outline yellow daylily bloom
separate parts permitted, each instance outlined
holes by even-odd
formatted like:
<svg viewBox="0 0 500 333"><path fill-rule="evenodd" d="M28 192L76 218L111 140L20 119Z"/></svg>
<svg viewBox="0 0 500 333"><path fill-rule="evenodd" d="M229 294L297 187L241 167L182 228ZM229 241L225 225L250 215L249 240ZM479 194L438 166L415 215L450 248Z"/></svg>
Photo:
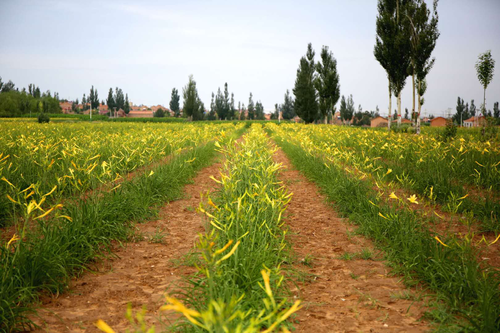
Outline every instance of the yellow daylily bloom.
<svg viewBox="0 0 500 333"><path fill-rule="evenodd" d="M445 244L445 243L440 240L438 236L435 236L434 239L436 240L441 244L446 247L450 247L449 246Z"/></svg>
<svg viewBox="0 0 500 333"><path fill-rule="evenodd" d="M103 320L99 319L95 324L96 327L100 330L106 333L115 333L115 332L110 326L106 324Z"/></svg>
<svg viewBox="0 0 500 333"><path fill-rule="evenodd" d="M418 204L417 198L416 195L413 195L408 198L406 199L409 201L413 204Z"/></svg>
<svg viewBox="0 0 500 333"><path fill-rule="evenodd" d="M393 191L389 196L391 199L399 199L395 194Z"/></svg>
<svg viewBox="0 0 500 333"><path fill-rule="evenodd" d="M8 241L7 246L8 249L11 244L12 243L20 239L20 237L16 234L14 234L12 238Z"/></svg>

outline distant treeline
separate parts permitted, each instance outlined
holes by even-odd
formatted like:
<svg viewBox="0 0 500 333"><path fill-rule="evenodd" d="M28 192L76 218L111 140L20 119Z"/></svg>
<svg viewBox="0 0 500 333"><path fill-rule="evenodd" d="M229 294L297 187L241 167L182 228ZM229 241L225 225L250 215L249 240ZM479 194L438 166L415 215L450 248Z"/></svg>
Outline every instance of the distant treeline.
<svg viewBox="0 0 500 333"><path fill-rule="evenodd" d="M43 112L47 113L56 114L61 113L61 109L59 103L59 96L57 92L53 94L48 90L42 93L39 87L32 84L29 85L28 89L24 88L20 91L11 80L4 84L0 76L0 117L17 117L32 113L38 114Z"/></svg>

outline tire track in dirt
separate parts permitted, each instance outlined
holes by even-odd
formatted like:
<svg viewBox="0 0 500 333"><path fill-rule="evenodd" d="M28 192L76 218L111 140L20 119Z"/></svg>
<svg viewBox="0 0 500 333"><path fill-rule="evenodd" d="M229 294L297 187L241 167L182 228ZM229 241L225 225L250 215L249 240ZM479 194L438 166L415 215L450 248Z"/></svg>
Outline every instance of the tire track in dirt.
<svg viewBox="0 0 500 333"><path fill-rule="evenodd" d="M150 236L136 243L129 243L122 247L116 247L114 253L119 257L106 260L97 265L97 273L87 273L71 282L69 290L58 297L44 297L37 317L31 318L42 328L34 332L100 332L93 324L101 318L118 332L123 332L130 327L124 315L128 304L132 304L134 312L139 311L144 304L147 308L146 323L158 325L159 307L165 304L164 293L167 288L180 281L181 277L193 274L195 269L191 267L174 265L171 259L179 259L193 249L198 234L204 231L203 217L195 211L201 200L201 193L216 191L216 183L209 176L218 177L222 164L218 162L201 170L193 180L193 183L184 187L185 198L167 203L160 211L158 220L136 225L140 234ZM164 243L151 243L149 240L160 228L165 233Z"/></svg>
<svg viewBox="0 0 500 333"><path fill-rule="evenodd" d="M426 309L421 302L399 299L393 296L413 291L409 290L395 277L388 276L390 269L380 260L364 260L359 258L344 260L338 258L345 253L359 253L364 249L368 249L373 253L378 253L369 239L352 234L355 228L337 215L334 209L326 203L324 196L320 194L318 187L307 179L294 168L282 150L278 149L275 155L275 161L284 165L279 178L293 195L286 212L287 223L291 232L290 241L294 252L302 263L297 263L294 268L304 273L303 277L296 280L296 285L290 284L291 292L303 301L304 308L299 311L294 324L298 332L312 332L316 333L331 332L422 332L430 330L427 323L419 321ZM309 261L311 266L303 265ZM377 258L383 257L380 253Z"/></svg>

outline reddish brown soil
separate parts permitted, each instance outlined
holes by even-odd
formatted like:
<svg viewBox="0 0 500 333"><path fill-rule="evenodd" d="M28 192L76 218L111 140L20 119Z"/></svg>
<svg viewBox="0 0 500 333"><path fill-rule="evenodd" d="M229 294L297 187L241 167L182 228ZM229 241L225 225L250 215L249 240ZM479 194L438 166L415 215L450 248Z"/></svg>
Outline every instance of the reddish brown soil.
<svg viewBox="0 0 500 333"><path fill-rule="evenodd" d="M181 277L194 273L194 267L177 266L175 261L180 259L192 249L199 233L204 231L203 217L195 211L201 200L200 194L207 191L214 191L216 183L208 176L218 176L221 164L217 163L202 170L195 178L193 183L185 187L185 198L168 203L162 208L158 221L137 225L143 239L136 243L127 244L125 248L118 248L114 251L118 258L108 260L98 265L98 272L85 274L71 283L69 291L58 297L45 297L38 312L40 317L32 319L43 328L35 332L100 332L93 325L99 319L104 320L118 332L123 332L129 327L124 315L129 302L135 311L139 310L144 304L149 310L145 320L150 324L158 324L158 308L164 304L164 291L174 283L179 282ZM151 237L157 232L158 227L165 233L164 244L150 242Z"/></svg>
<svg viewBox="0 0 500 333"><path fill-rule="evenodd" d="M368 239L351 234L356 229L337 215L333 208L326 204L324 196L319 193L318 188L292 167L284 153L279 149L275 156L276 161L282 163L285 167L280 177L284 184L293 194L286 213L288 225L292 234L290 240L294 251L298 256L299 262L295 264L295 268L303 272L303 277L296 279L297 285L290 284L293 293L303 301L304 308L299 311L295 321L296 332L422 332L430 329L427 323L420 320L425 310L421 302L398 299L395 295L406 293L415 294L415 290L408 289L395 277L388 276L390 270L380 259L370 260L359 259L343 260L338 258L345 253L358 253L365 249L370 249L379 258L383 257ZM303 264L308 262L307 258L312 258L310 266Z"/></svg>

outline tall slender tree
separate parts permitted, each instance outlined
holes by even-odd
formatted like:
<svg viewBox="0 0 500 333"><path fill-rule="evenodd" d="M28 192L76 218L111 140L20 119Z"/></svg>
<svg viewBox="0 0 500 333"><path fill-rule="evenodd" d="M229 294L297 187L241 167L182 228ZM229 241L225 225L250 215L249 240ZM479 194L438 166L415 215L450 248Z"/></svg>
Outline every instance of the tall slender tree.
<svg viewBox="0 0 500 333"><path fill-rule="evenodd" d="M392 102L391 98L392 92L397 97L398 109L398 125L401 125L401 92L406 84L406 80L410 63L410 32L408 20L405 14L407 4L409 0L379 0L378 5L378 15L376 21L376 42L374 50L375 57L386 71L389 81L389 107L388 128L390 130Z"/></svg>
<svg viewBox="0 0 500 333"><path fill-rule="evenodd" d="M310 42L309 44L306 56L301 58L296 78L295 85L293 92L295 96L295 111L299 117L307 123L310 123L314 121L318 118L318 98L316 90L314 86L315 78L315 63L314 59L315 53Z"/></svg>
<svg viewBox="0 0 500 333"><path fill-rule="evenodd" d="M438 0L434 0L432 14L426 3L422 0L413 0L406 3L406 15L410 30L410 56L411 64L410 69L412 77L413 109L415 113L415 92L417 92L417 99L418 107L416 129L416 133L420 134L421 95L422 96L421 92L427 90L420 88L434 64L435 58L431 59L431 55L435 47L440 34L438 28L438 17L437 8Z"/></svg>
<svg viewBox="0 0 500 333"><path fill-rule="evenodd" d="M485 94L487 87L493 78L494 72L495 61L492 57L490 50L482 54L480 54L475 66L477 73L478 79L483 87L483 104L481 108L483 115L486 113L486 101Z"/></svg>
<svg viewBox="0 0 500 333"><path fill-rule="evenodd" d="M248 107L248 114L247 119L250 120L254 120L255 118L255 106L253 100L253 96L251 92L250 93Z"/></svg>
<svg viewBox="0 0 500 333"><path fill-rule="evenodd" d="M172 89L170 104L169 102L169 104L170 110L175 113L174 114L175 117L179 117L180 115L180 105L179 100L180 102L180 97L177 89L175 88Z"/></svg>
<svg viewBox="0 0 500 333"><path fill-rule="evenodd" d="M196 83L191 74L189 80L185 87L183 89L183 112L186 117L191 121L196 120L201 120L203 117L203 113L200 112L201 107L200 104L202 104L198 96L197 88L196 87Z"/></svg>
<svg viewBox="0 0 500 333"><path fill-rule="evenodd" d="M125 95L124 107L123 109L127 115L130 111L130 105L128 97L128 94Z"/></svg>
<svg viewBox="0 0 500 333"><path fill-rule="evenodd" d="M328 46L323 46L321 53L321 62L316 63L316 70L318 74L315 81L315 86L318 92L319 98L319 108L325 124L327 123L328 115L334 111L336 103L337 103L340 97L340 90L339 77L336 66L337 62L331 51L329 51Z"/></svg>
<svg viewBox="0 0 500 333"><path fill-rule="evenodd" d="M114 89L110 88L108 94L107 100L106 101L108 108L109 111L111 115L113 115L113 111L116 105L115 104L114 98L113 95L113 90Z"/></svg>
<svg viewBox="0 0 500 333"><path fill-rule="evenodd" d="M282 113L282 115L283 119L290 120L294 118L296 114L295 115L294 106L294 102L293 98L290 94L289 90L287 90L284 96L284 103L280 106Z"/></svg>

